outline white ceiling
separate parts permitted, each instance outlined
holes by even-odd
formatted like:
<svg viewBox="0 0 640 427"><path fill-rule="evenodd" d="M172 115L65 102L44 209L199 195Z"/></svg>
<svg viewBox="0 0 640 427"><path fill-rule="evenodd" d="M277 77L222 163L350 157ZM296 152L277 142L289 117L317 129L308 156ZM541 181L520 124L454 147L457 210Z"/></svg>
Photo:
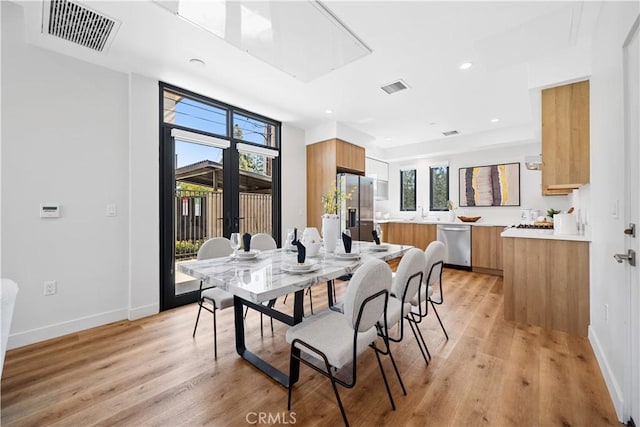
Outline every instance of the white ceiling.
<svg viewBox="0 0 640 427"><path fill-rule="evenodd" d="M466 137L511 129L526 129L531 136L540 125L534 94L539 88L586 76L571 74L584 71L567 70L566 63L585 63L599 7L597 2L474 2L324 1L325 5L371 49L372 53L308 82L303 82L258 59L151 2L82 2L93 9L122 23L107 53L98 53L56 38L41 35L41 1L24 2L28 40L40 46L121 71L140 73L308 130L330 122L338 122L370 136L370 147L391 152L401 145L443 143L442 132L456 130ZM380 86L402 78L411 89L387 96ZM457 67L464 61L474 62L471 70L461 71ZM309 37L322 41L323 34L311 28ZM188 61L192 58L202 59L207 65L198 67ZM303 50L292 55L314 54Z"/></svg>

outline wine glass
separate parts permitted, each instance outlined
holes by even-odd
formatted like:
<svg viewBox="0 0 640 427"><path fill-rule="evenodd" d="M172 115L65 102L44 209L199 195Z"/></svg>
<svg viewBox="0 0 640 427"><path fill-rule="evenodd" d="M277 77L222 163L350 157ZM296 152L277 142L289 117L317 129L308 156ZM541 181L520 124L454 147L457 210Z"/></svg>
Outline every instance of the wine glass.
<svg viewBox="0 0 640 427"><path fill-rule="evenodd" d="M231 246L234 250L234 256L237 256L237 252L238 250L241 246L241 238L240 233L232 233L230 237Z"/></svg>

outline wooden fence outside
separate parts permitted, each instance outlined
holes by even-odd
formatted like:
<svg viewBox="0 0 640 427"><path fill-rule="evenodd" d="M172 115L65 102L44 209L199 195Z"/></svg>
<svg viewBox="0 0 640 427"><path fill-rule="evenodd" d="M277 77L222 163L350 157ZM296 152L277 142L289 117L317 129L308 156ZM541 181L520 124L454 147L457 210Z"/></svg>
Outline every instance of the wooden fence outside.
<svg viewBox="0 0 640 427"><path fill-rule="evenodd" d="M194 256L201 243L212 237L223 237L223 192L204 192L185 190L177 190L175 200L175 225L177 246L176 247L176 258L182 258ZM263 233L272 234L272 198L271 194L249 193L240 193L240 233Z"/></svg>

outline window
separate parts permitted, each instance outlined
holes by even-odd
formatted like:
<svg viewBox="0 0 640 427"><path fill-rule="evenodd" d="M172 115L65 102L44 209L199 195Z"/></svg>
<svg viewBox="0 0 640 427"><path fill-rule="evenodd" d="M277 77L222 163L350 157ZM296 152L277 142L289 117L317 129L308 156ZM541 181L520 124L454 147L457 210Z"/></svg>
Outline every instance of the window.
<svg viewBox="0 0 640 427"><path fill-rule="evenodd" d="M400 211L416 211L416 169L411 170L404 170L400 171L401 192L400 199Z"/></svg>
<svg viewBox="0 0 640 427"><path fill-rule="evenodd" d="M438 167L430 167L430 211L444 211L448 210L449 190L449 166L440 166Z"/></svg>

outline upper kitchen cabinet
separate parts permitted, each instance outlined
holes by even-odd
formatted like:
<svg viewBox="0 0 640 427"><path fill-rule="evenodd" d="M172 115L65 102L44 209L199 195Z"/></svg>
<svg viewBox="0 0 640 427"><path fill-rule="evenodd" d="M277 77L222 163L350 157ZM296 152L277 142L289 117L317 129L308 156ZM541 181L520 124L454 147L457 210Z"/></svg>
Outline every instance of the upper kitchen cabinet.
<svg viewBox="0 0 640 427"><path fill-rule="evenodd" d="M542 187L543 195L564 195L590 181L590 144L589 80L576 83L542 90Z"/></svg>
<svg viewBox="0 0 640 427"><path fill-rule="evenodd" d="M336 157L336 166L338 172L346 172L364 175L365 171L365 148L338 139L334 139L335 143Z"/></svg>
<svg viewBox="0 0 640 427"><path fill-rule="evenodd" d="M322 198L336 183L336 173L346 172L360 175L364 175L365 169L365 148L335 138L312 144L307 146L307 227L317 227L320 231L321 223L321 216L323 215Z"/></svg>
<svg viewBox="0 0 640 427"><path fill-rule="evenodd" d="M388 163L384 162L368 157L365 158L365 172L366 176L374 179L374 194L375 200L388 200Z"/></svg>

